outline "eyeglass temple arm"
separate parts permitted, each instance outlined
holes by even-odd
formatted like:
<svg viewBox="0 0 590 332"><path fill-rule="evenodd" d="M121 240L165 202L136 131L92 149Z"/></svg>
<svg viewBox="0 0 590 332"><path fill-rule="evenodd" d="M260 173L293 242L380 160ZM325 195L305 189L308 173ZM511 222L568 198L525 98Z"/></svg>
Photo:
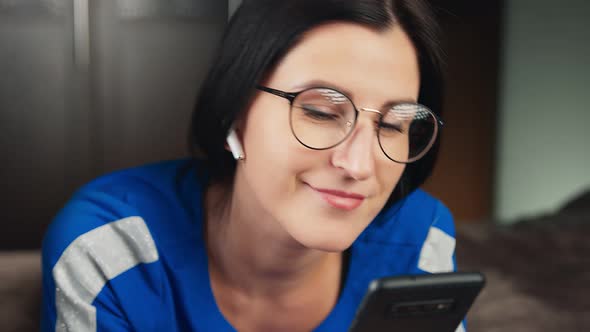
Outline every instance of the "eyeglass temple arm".
<svg viewBox="0 0 590 332"><path fill-rule="evenodd" d="M292 103L296 96L296 94L284 92L284 91L273 89L268 87L262 86L258 85L260 86L257 86L257 89L282 97L289 100Z"/></svg>

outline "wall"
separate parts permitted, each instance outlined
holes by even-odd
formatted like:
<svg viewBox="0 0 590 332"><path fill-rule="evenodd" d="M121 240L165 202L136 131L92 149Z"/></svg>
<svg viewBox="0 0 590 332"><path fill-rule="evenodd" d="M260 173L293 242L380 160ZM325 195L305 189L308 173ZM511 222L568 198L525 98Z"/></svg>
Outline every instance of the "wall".
<svg viewBox="0 0 590 332"><path fill-rule="evenodd" d="M502 2L498 1L480 2L457 0L431 0L435 8L445 8L439 10L439 19L442 29L442 45L445 52L445 61L446 83L442 118L446 124L441 132L441 146L437 162L432 175L423 188L441 200L452 212L457 223L472 223L490 219L492 213L495 135L497 113L498 85L498 62L500 42Z"/></svg>
<svg viewBox="0 0 590 332"><path fill-rule="evenodd" d="M502 55L498 128L498 142L496 154L495 216L506 224L522 217L530 217L554 211L569 199L590 186L590 22L590 2L583 0L572 0L565 2L542 0L507 1L505 9L504 46Z"/></svg>

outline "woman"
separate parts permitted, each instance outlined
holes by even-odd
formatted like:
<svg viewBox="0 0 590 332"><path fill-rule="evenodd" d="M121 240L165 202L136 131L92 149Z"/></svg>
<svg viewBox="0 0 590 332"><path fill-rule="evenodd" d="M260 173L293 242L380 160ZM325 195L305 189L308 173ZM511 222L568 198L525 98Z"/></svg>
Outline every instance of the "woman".
<svg viewBox="0 0 590 332"><path fill-rule="evenodd" d="M43 249L44 282L43 331L346 331L370 280L384 276L453 270L454 239L451 215L442 204L417 188L428 177L436 157L441 93L440 63L432 15L421 1L266 0L244 2L231 20L217 57L202 88L193 116L190 139L196 157L190 160L170 161L109 174L83 187L56 217L47 233Z"/></svg>

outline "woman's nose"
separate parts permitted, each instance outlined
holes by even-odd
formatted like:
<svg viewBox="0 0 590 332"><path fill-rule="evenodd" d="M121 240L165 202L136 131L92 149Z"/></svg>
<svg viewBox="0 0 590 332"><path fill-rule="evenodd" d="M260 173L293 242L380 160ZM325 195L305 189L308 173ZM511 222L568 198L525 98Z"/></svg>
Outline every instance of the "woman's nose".
<svg viewBox="0 0 590 332"><path fill-rule="evenodd" d="M332 156L332 165L345 171L350 177L360 181L368 178L374 174L375 168L375 155L374 151L377 143L377 139L372 119L360 116L350 136L343 142L334 148L335 150Z"/></svg>

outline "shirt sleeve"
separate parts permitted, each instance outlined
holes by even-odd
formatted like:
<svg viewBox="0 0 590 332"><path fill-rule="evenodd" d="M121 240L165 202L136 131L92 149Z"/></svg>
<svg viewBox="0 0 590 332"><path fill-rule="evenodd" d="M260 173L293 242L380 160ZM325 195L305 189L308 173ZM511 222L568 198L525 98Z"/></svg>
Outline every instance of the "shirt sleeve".
<svg viewBox="0 0 590 332"><path fill-rule="evenodd" d="M447 207L438 201L435 211L433 221L428 231L428 234L423 244L418 261L418 268L421 273L436 273L451 272L456 271L456 261L455 250L456 246L454 220L451 213ZM465 319L457 328L455 332L465 332Z"/></svg>
<svg viewBox="0 0 590 332"><path fill-rule="evenodd" d="M434 213L433 220L429 228L428 233L421 249L418 261L418 269L427 273L434 273L451 272L456 270L455 257L455 248L456 244L454 223L450 211L442 203L438 203Z"/></svg>
<svg viewBox="0 0 590 332"><path fill-rule="evenodd" d="M42 245L42 265L43 281L41 331L78 331L82 332L109 331L113 332L132 331L124 310L117 301L118 295L108 285L109 281L139 264L154 262L159 258L156 247L144 221L121 198L115 195L98 192L83 192L77 194L59 213L48 228Z"/></svg>

